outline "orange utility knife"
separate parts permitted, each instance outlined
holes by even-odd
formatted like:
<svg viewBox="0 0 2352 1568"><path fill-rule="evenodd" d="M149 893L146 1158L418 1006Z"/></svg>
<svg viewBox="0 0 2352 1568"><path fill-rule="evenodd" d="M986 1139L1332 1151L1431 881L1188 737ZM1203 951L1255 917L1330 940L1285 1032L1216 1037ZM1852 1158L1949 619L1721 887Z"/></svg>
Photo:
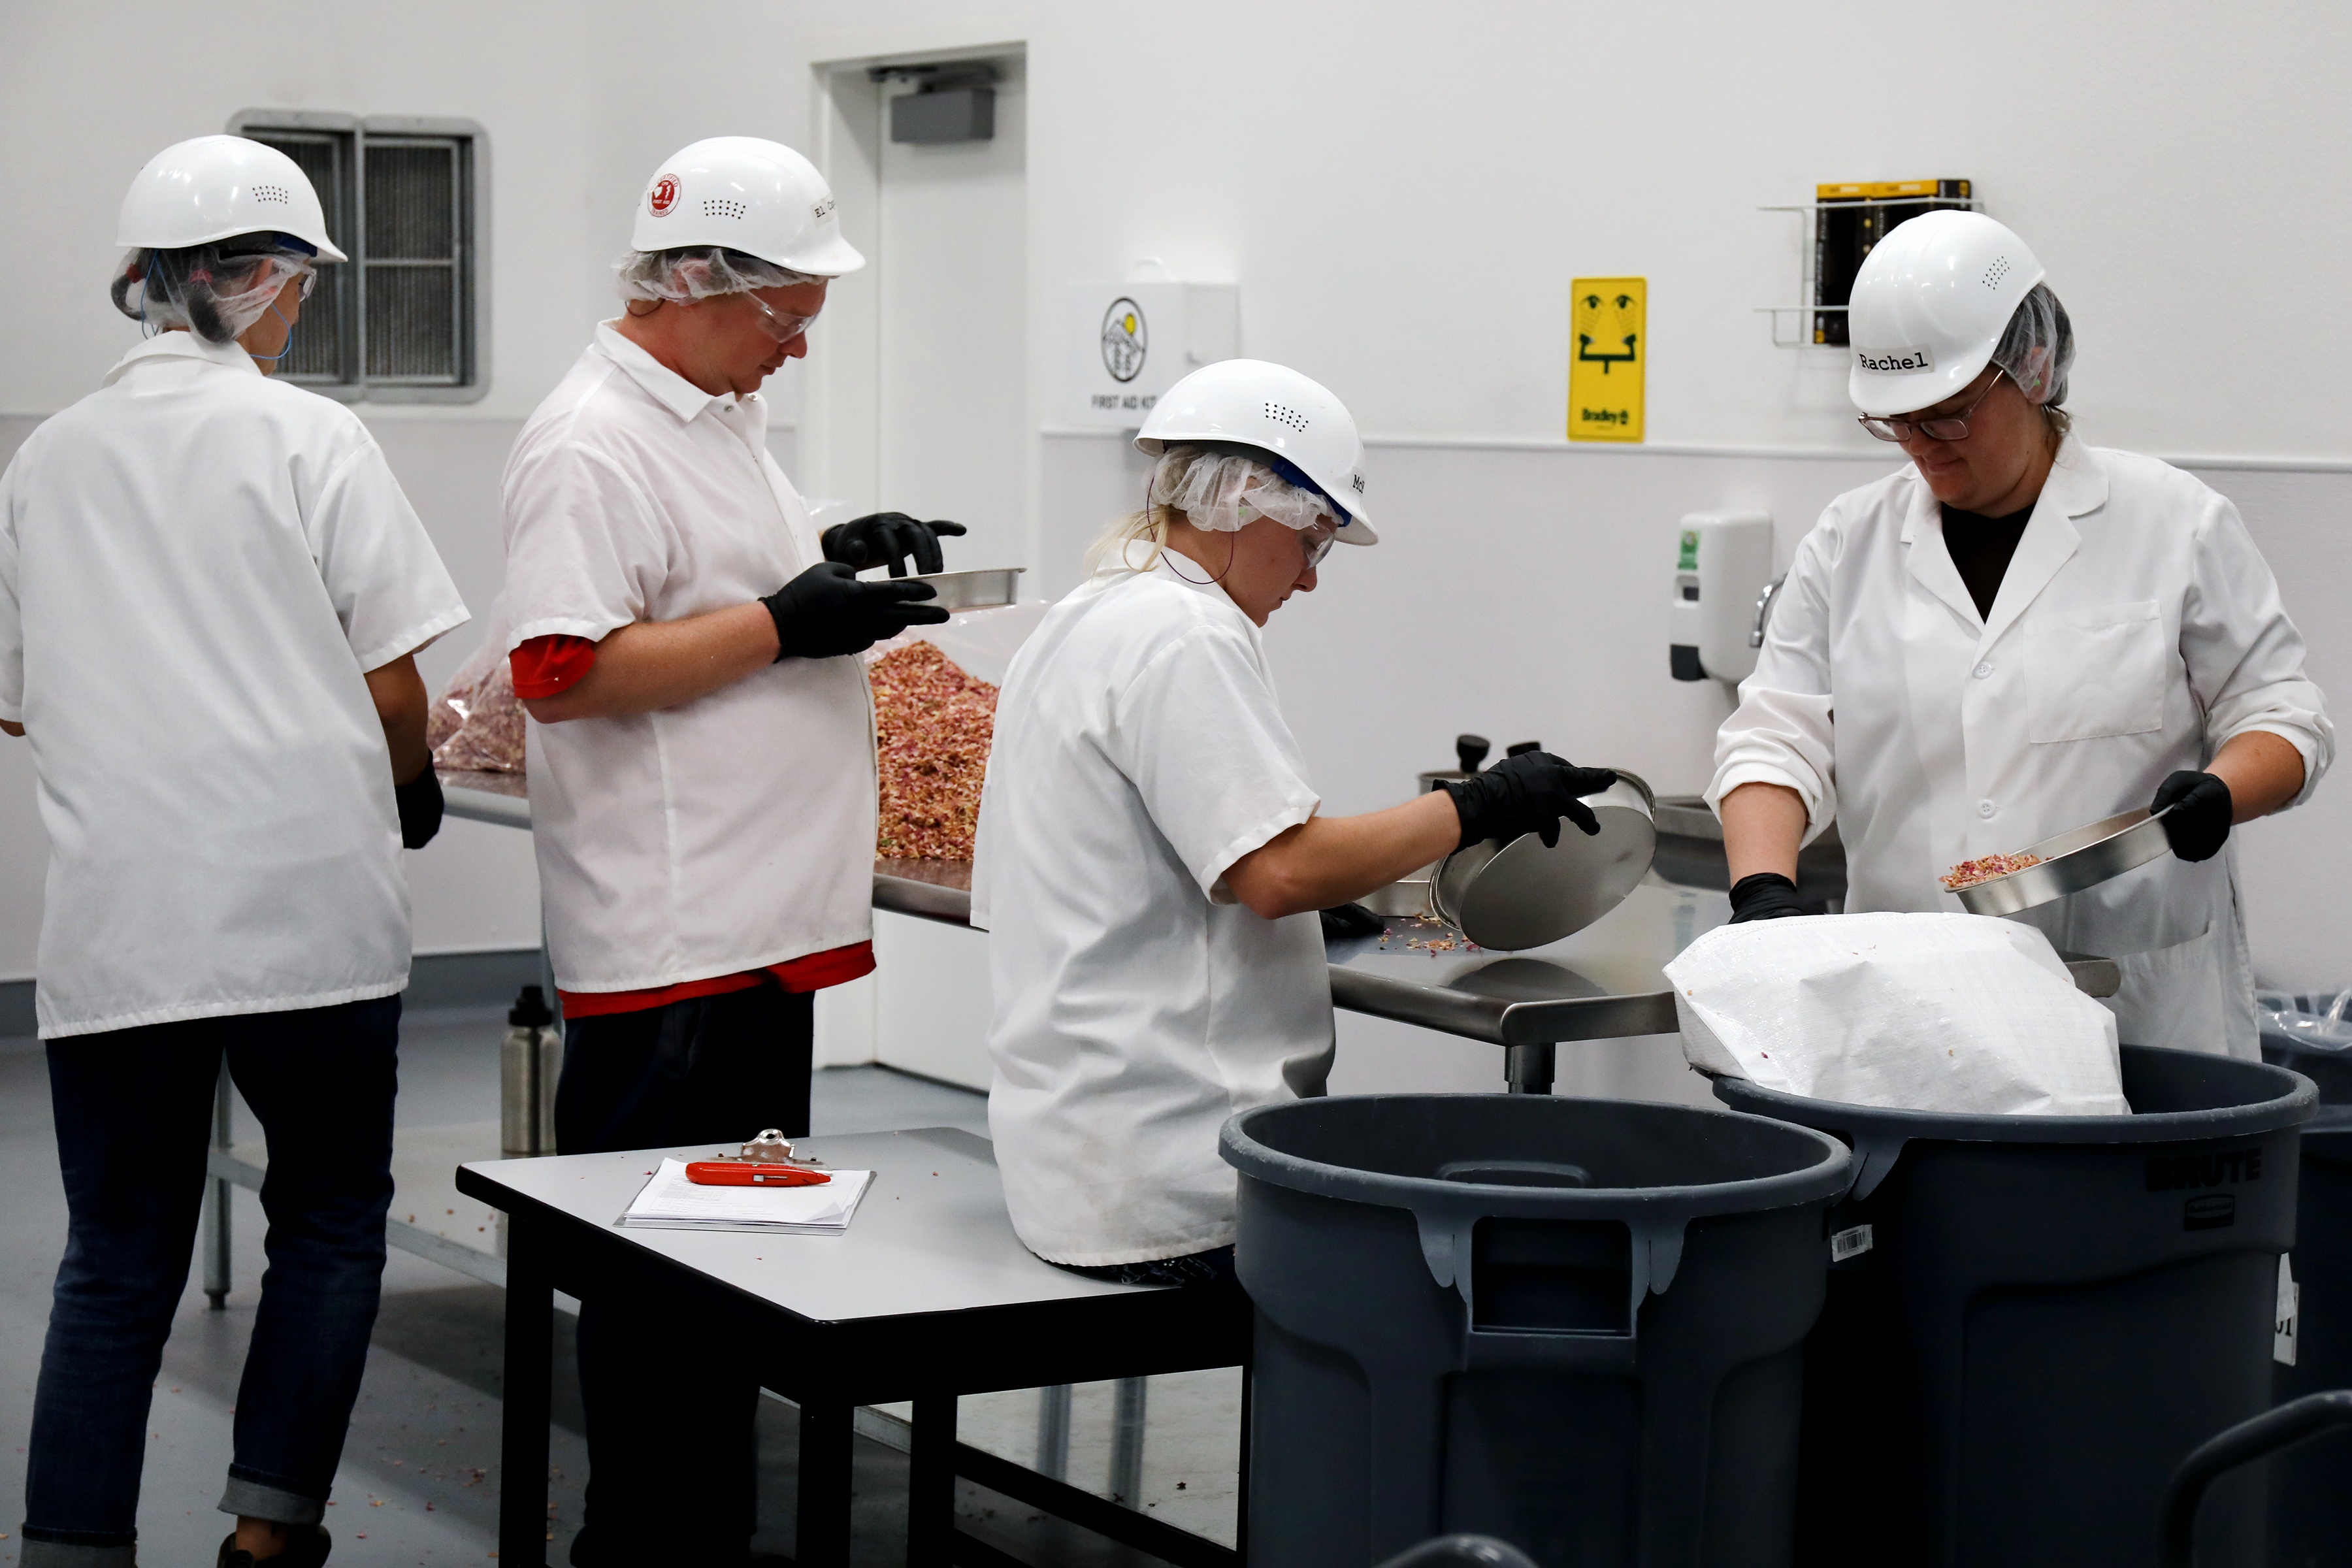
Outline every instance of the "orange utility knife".
<svg viewBox="0 0 2352 1568"><path fill-rule="evenodd" d="M784 1187L825 1184L832 1179L829 1173L801 1166L720 1160L688 1163L685 1169L688 1181L698 1184L731 1185L768 1185Z"/></svg>

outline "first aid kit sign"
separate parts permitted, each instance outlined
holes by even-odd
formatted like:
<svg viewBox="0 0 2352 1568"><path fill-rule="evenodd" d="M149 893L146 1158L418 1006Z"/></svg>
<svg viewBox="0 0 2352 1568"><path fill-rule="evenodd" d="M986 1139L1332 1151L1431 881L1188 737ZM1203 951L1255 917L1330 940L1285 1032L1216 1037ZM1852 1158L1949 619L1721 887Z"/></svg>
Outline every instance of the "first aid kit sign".
<svg viewBox="0 0 2352 1568"><path fill-rule="evenodd" d="M1066 295L1071 395L1065 412L1074 423L1128 430L1139 426L1158 400L1186 371L1186 289L1180 281L1137 280L1070 287Z"/></svg>
<svg viewBox="0 0 2352 1568"><path fill-rule="evenodd" d="M1599 278L1572 279L1570 341L1567 437L1571 441L1641 442L1643 438L1645 370L1649 347L1646 327L1646 279L1637 278Z"/></svg>
<svg viewBox="0 0 2352 1568"><path fill-rule="evenodd" d="M1140 426L1160 397L1192 369L1237 353L1238 289L1234 286L1155 279L1069 285L1065 291L1066 417L1076 426L1130 431Z"/></svg>

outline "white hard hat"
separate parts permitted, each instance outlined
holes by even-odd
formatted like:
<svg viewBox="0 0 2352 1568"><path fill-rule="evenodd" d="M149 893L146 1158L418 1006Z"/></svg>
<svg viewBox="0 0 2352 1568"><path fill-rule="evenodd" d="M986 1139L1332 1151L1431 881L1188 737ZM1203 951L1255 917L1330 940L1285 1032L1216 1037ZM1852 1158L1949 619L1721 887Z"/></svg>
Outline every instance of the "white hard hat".
<svg viewBox="0 0 2352 1568"><path fill-rule="evenodd" d="M2018 306L2044 276L2043 268L2020 237L2003 225L1979 213L1946 209L1927 211L1899 224L1867 255L1856 277L1850 298L1849 337L1853 357L1849 381L1851 400L1864 416L1895 416L1929 407L1966 387L1988 364Z"/></svg>
<svg viewBox="0 0 2352 1568"><path fill-rule="evenodd" d="M1336 536L1339 542L1367 545L1378 542L1364 507L1363 450L1354 420L1343 405L1323 386L1289 368L1260 360L1234 359L1212 363L1187 375L1157 400L1134 439L1137 448L1156 457L1171 446L1197 441L1233 443L1260 449L1296 468L1348 515Z"/></svg>
<svg viewBox="0 0 2352 1568"><path fill-rule="evenodd" d="M275 231L293 237L316 248L321 260L341 262L349 258L330 240L320 198L300 167L282 152L245 137L219 134L183 141L156 154L134 178L121 209L117 244L152 249L185 248L247 234Z"/></svg>
<svg viewBox="0 0 2352 1568"><path fill-rule="evenodd" d="M631 245L640 252L709 245L733 249L812 277L835 278L862 268L866 260L840 234L835 198L820 172L796 151L772 141L748 137L718 137L694 142L664 163L646 185L635 216Z"/></svg>

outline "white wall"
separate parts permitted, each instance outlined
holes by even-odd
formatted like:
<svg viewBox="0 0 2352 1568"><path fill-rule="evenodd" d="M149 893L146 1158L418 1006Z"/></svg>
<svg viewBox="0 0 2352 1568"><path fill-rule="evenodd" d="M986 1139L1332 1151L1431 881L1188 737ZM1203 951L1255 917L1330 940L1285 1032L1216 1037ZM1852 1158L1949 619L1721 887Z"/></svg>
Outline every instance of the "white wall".
<svg viewBox="0 0 2352 1568"><path fill-rule="evenodd" d="M102 303L114 201L145 155L249 105L467 115L489 127L493 163L492 388L475 409L369 412L447 551L490 581L496 458L609 300L600 279L652 164L695 136L737 131L810 144L816 63L1015 41L1027 47L1030 397L1036 427L1055 426L1060 285L1158 256L1178 275L1241 282L1244 353L1294 362L1347 398L1370 435L1384 545L1339 559L1320 593L1284 612L1271 637L1288 709L1335 809L1393 800L1462 728L1548 742L1695 789L1720 697L1665 679L1660 531L1686 510L1769 505L1788 549L1823 500L1888 461L1850 422L1837 355L1773 349L1757 307L1793 297L1801 240L1797 220L1756 206L1805 199L1817 180L1962 175L2038 249L2084 340L2073 403L2090 439L2167 455L2274 460L2200 473L2240 500L2313 645L2315 675L2341 697L2352 689L2352 636L2326 607L2352 591L2344 521L2352 467L2352 296L2335 275L2352 216L2312 193L2313 155L2347 145L2352 21L2313 1L2219 13L2179 5L1979 5L1967 14L1817 5L1648 7L1200 0L1171 27L1164 6L942 0L799 0L730 13L716 49L617 4L461 5L399 4L387 26L319 8L288 29L259 5L217 6L200 28L163 5L12 10L0 58L0 212L34 213L53 277L91 281L19 318L0 368L0 414L42 415L85 390L131 335ZM2352 797L2336 786L2302 812L2243 836L2258 966L2283 978L2352 979L2334 940L2352 866ZM1651 279L1650 449L1572 451L1561 444L1568 279L1578 272ZM1132 504L1134 470L1113 437L1039 436L1041 577L1066 580L1078 545L1109 510ZM446 886L419 857L420 939L457 944L518 880L453 840ZM28 811L23 768L0 749L0 974L25 973ZM175 64L139 73L123 40L166 38Z"/></svg>

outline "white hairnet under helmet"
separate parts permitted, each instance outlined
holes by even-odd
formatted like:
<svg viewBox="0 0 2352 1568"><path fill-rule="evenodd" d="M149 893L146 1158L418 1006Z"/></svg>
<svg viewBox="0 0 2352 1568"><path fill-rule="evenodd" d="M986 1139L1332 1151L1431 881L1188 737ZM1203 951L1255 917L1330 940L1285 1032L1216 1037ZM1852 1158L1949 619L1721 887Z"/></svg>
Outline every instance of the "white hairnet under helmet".
<svg viewBox="0 0 2352 1568"><path fill-rule="evenodd" d="M614 264L616 285L624 300L664 300L683 305L709 298L761 289L787 287L822 280L744 253L710 245L668 250L625 252Z"/></svg>
<svg viewBox="0 0 2352 1568"><path fill-rule="evenodd" d="M321 201L299 166L283 153L248 138L212 134L176 143L152 158L132 182L121 208L117 245L149 249L182 249L249 235L274 233L290 236L311 247L320 258L336 263L349 259L329 238Z"/></svg>
<svg viewBox="0 0 2352 1568"><path fill-rule="evenodd" d="M272 307L288 279L310 276L313 270L308 253L277 235L237 236L216 244L166 249L135 248L118 267L110 291L119 310L153 331L184 328L212 343L234 342Z"/></svg>
<svg viewBox="0 0 2352 1568"><path fill-rule="evenodd" d="M1991 357L2007 373L2030 403L2054 406L2065 401L2068 378L2074 358L2074 338L2065 308L2045 283L2038 283L2019 305Z"/></svg>
<svg viewBox="0 0 2352 1568"><path fill-rule="evenodd" d="M1236 532L1259 517L1268 517L1301 532L1321 525L1343 530L1336 538L1366 531L1360 528L1343 528L1346 515L1317 488L1291 483L1263 455L1230 447L1185 444L1167 447L1157 460L1150 479L1149 502L1151 507L1169 507L1182 512L1192 527L1210 531Z"/></svg>
<svg viewBox="0 0 2352 1568"><path fill-rule="evenodd" d="M1361 442L1351 415L1330 392L1296 371L1266 362L1235 358L1208 365L1187 375L1156 402L1134 440L1139 450L1157 458L1180 446L1219 448L1243 447L1259 455L1270 476L1297 489L1314 492L1339 516L1339 542L1368 545L1378 542L1366 511ZM1152 499L1159 503L1162 474L1155 470Z"/></svg>
<svg viewBox="0 0 2352 1568"><path fill-rule="evenodd" d="M636 211L630 245L640 253L707 247L739 252L809 278L835 278L862 268L866 260L840 234L835 198L823 176L802 154L778 142L751 137L719 137L694 142L664 163L646 184Z"/></svg>
<svg viewBox="0 0 2352 1568"><path fill-rule="evenodd" d="M1849 300L1850 398L1864 416L1896 416L1928 407L1961 391L1992 361L2021 306L2043 280L2044 269L2030 249L2011 229L1982 214L1946 209L1925 212L1900 224L1877 244L1861 266ZM2057 367L2056 382L2063 385L2063 367Z"/></svg>

